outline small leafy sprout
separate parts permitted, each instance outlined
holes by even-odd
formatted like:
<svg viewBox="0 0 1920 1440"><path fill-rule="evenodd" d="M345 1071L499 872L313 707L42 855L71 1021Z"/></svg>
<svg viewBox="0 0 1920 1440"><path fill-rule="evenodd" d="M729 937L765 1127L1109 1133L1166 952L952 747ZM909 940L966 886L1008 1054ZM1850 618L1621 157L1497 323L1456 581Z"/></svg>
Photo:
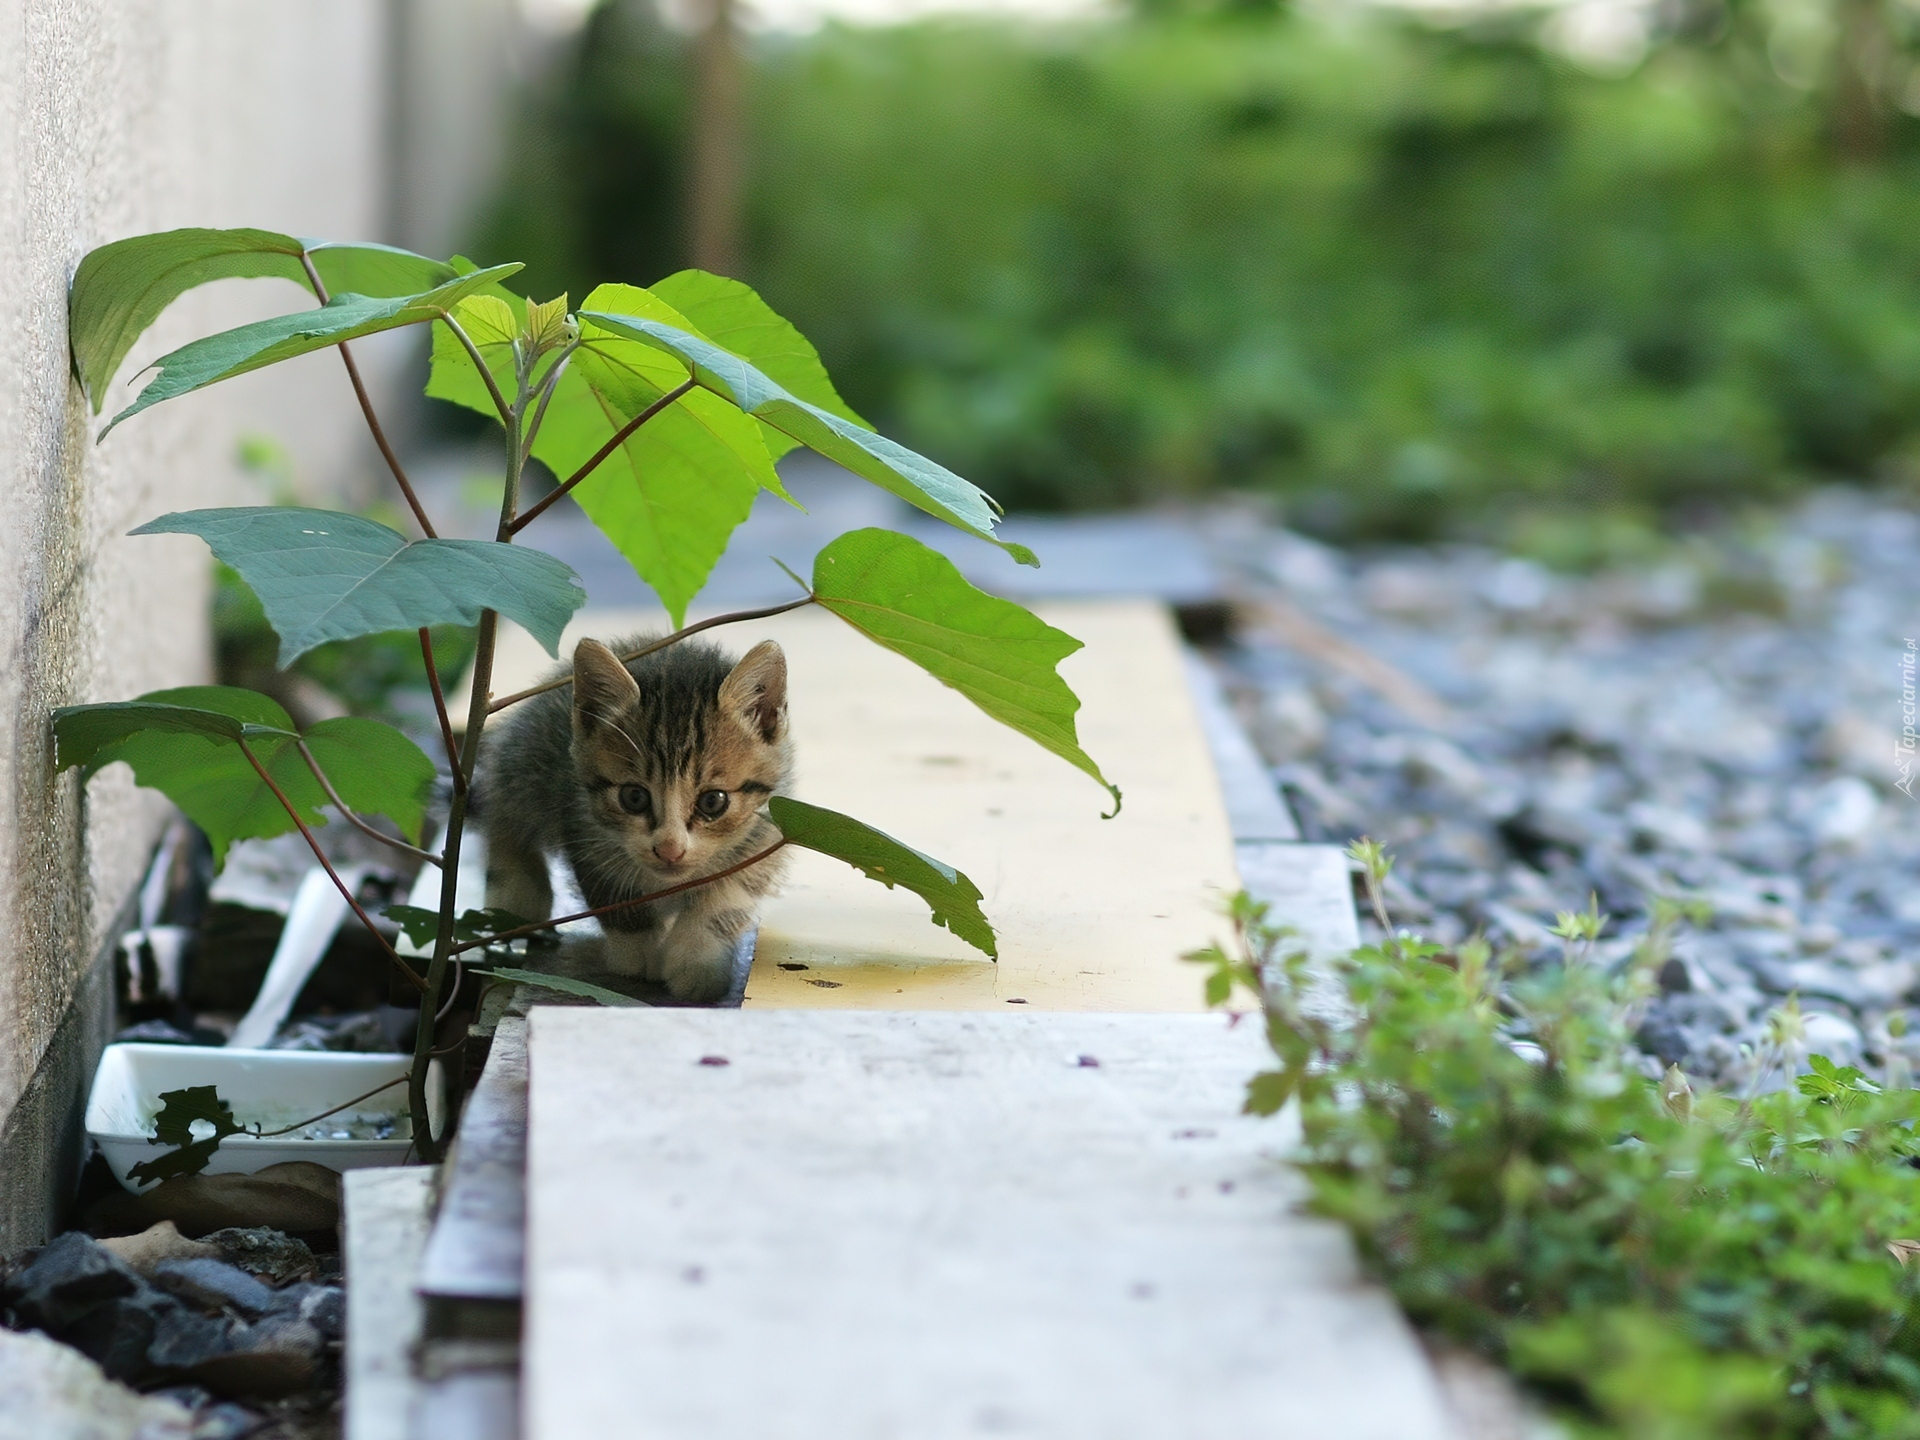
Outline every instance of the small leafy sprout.
<svg viewBox="0 0 1920 1440"><path fill-rule="evenodd" d="M530 359L536 359L550 351L564 347L577 336L577 328L568 314L568 297L564 294L545 303L528 300L526 306L526 320L518 335Z"/></svg>
<svg viewBox="0 0 1920 1440"><path fill-rule="evenodd" d="M1882 1094L1882 1088L1854 1066L1835 1066L1826 1056L1812 1055L1807 1058L1811 1073L1796 1078L1796 1087L1799 1093L1820 1105L1830 1106L1837 1111L1844 1113L1854 1108L1865 1098Z"/></svg>
<svg viewBox="0 0 1920 1440"><path fill-rule="evenodd" d="M1588 907L1582 911L1559 911L1549 932L1562 940L1565 961L1569 964L1588 958L1607 921L1598 910L1597 895L1590 892ZM1576 943L1580 946L1578 954L1573 950Z"/></svg>
<svg viewBox="0 0 1920 1440"><path fill-rule="evenodd" d="M1368 900L1381 929L1389 935L1394 933L1385 902L1384 886L1394 863L1379 843L1366 836L1351 842L1346 852L1348 858L1358 866L1364 878Z"/></svg>
<svg viewBox="0 0 1920 1440"><path fill-rule="evenodd" d="M1668 1112L1676 1119L1684 1121L1691 1117L1694 1095L1689 1079L1676 1062L1669 1065L1663 1076L1661 1084L1661 1100Z"/></svg>
<svg viewBox="0 0 1920 1440"><path fill-rule="evenodd" d="M504 908L492 907L483 910L469 909L456 918L453 937L457 944L484 944L495 935L522 928L532 922ZM432 944L438 934L439 916L435 911L407 904L396 904L385 907L383 914L398 925L413 946L422 947ZM530 947L557 946L558 940L549 932L539 932L526 938Z"/></svg>
<svg viewBox="0 0 1920 1440"><path fill-rule="evenodd" d="M224 1137L245 1132L245 1127L234 1120L229 1104L219 1097L215 1086L193 1086L161 1093L162 1108L155 1117L155 1132L150 1143L177 1147L163 1155L130 1168L129 1178L142 1185L203 1171ZM207 1134L195 1136L194 1126L207 1126Z"/></svg>

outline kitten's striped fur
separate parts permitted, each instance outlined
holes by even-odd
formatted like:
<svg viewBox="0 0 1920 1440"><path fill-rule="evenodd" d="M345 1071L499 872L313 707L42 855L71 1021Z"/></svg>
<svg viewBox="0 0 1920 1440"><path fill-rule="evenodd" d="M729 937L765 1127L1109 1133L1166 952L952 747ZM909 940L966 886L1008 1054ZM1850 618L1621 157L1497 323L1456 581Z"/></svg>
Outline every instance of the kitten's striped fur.
<svg viewBox="0 0 1920 1440"><path fill-rule="evenodd" d="M574 652L571 684L524 701L486 734L478 803L489 841L487 902L535 920L552 914L545 853L564 853L591 908L615 903L724 869L778 841L778 832L762 811L769 796L787 790L792 771L784 654L775 642L762 642L735 664L715 645L684 641L625 665L614 656L649 643L642 635L606 645L583 639ZM605 969L664 983L675 998L708 1003L727 994L736 944L783 868L784 852L723 881L600 917L606 936ZM714 794L727 796L716 816Z"/></svg>

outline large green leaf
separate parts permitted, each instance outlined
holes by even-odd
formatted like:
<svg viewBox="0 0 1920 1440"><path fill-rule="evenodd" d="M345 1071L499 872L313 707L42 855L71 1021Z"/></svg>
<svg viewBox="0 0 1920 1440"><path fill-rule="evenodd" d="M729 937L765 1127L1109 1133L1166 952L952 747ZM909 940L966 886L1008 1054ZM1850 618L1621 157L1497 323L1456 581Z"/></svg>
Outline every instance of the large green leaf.
<svg viewBox="0 0 1920 1440"><path fill-rule="evenodd" d="M1081 702L1055 671L1059 661L1081 648L1081 642L1047 624L1022 607L974 588L948 559L911 537L880 529L862 529L838 537L815 557L813 585L817 601L877 642L901 654L964 695L989 714L1069 761L1106 787L1119 807L1121 795L1079 746L1074 718Z"/></svg>
<svg viewBox="0 0 1920 1440"><path fill-rule="evenodd" d="M238 571L258 597L280 640L279 664L284 667L318 644L370 634L445 624L476 625L483 609L492 609L518 622L553 655L568 620L586 599L573 570L555 558L524 546L455 539L408 540L385 525L350 514L297 507L232 507L169 514L138 528L131 534L186 533L204 538L218 559Z"/></svg>
<svg viewBox="0 0 1920 1440"><path fill-rule="evenodd" d="M330 293L390 297L422 292L456 278L450 265L387 246L306 240L266 230L192 228L137 236L98 247L83 258L72 282L69 304L70 341L77 375L96 415L102 407L109 382L132 345L172 301L189 289L218 279L275 277L308 287L300 256L307 253Z"/></svg>
<svg viewBox="0 0 1920 1440"><path fill-rule="evenodd" d="M797 398L870 429L866 422L840 397L812 344L788 321L777 313L750 287L738 280L691 268L669 276L647 288L688 319L687 327L749 362ZM777 458L799 443L794 438L763 424L762 429L770 453Z"/></svg>
<svg viewBox="0 0 1920 1440"><path fill-rule="evenodd" d="M992 532L998 515L985 493L953 472L851 420L799 398L755 366L688 329L644 314L616 313L595 307L591 296L579 315L584 334L592 327L628 337L671 354L688 366L697 383L736 404L741 410L947 523L1002 547L1020 563L1038 566L1038 561L1026 547L996 539Z"/></svg>
<svg viewBox="0 0 1920 1440"><path fill-rule="evenodd" d="M349 293L332 299L328 304L221 332L177 349L155 362L159 372L142 390L134 403L113 418L101 437L128 418L157 403L290 358L367 335L433 320L450 312L459 301L488 283L523 268L516 263L462 275L421 293L392 297L371 297Z"/></svg>
<svg viewBox="0 0 1920 1440"><path fill-rule="evenodd" d="M409 837L419 839L435 774L433 762L411 741L391 726L364 718L346 717L319 722L301 736L283 709L265 695L232 687L202 686L153 692L134 701L62 708L54 712L57 770L80 767L86 778L113 761L128 762L140 784L161 790L209 835L217 868L233 839L273 837L296 828L294 820L240 751L245 744L309 826L326 823L321 808L330 802L294 744L302 738L340 796L356 812L385 814Z"/></svg>
<svg viewBox="0 0 1920 1440"><path fill-rule="evenodd" d="M574 498L655 591L678 625L761 488L786 497L757 424L719 396L696 389L656 415L624 441L573 493ZM633 418L687 378L685 367L662 351L607 332L584 331L536 435L533 454L563 479L571 475ZM496 290L469 300L457 313L462 324L500 380L510 375L511 343L523 316L524 302ZM463 347L437 326L428 394L492 414L492 403ZM633 286L601 286L594 297L682 317Z"/></svg>
<svg viewBox="0 0 1920 1440"><path fill-rule="evenodd" d="M966 875L849 816L778 795L770 800L768 814L788 842L839 859L891 888L898 885L913 891L930 904L932 922L997 960L997 939L980 906L982 893Z"/></svg>

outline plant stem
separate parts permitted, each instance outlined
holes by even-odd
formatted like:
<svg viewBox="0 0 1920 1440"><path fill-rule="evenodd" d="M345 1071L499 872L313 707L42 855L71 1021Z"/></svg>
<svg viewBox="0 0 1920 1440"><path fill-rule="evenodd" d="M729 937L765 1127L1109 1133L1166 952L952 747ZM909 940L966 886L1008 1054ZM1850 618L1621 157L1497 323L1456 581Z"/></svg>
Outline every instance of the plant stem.
<svg viewBox="0 0 1920 1440"><path fill-rule="evenodd" d="M442 311L439 317L448 327L465 349L480 375L495 405L503 424L507 424L514 410L507 403L477 347L468 334L451 313Z"/></svg>
<svg viewBox="0 0 1920 1440"><path fill-rule="evenodd" d="M456 786L451 799L443 847L442 882L438 927L417 1027L409 1081L409 1104L415 1140L423 1161L437 1163L458 1123L457 1106L449 1106L447 1133L434 1137L427 1105L427 1084L437 1025L442 1013L438 1003L455 950L454 928L460 858L474 772L486 718L498 629L498 613L488 608L480 614L467 725L461 754L454 766ZM502 407L506 430L506 471L496 543L512 543L511 519L516 508L525 455L522 430L529 393L531 362L517 343L514 348L517 398L511 407ZM455 325L465 344L472 345Z"/></svg>
<svg viewBox="0 0 1920 1440"><path fill-rule="evenodd" d="M624 664L656 652L700 632L721 625L755 620L788 612L817 602L814 596L810 594L799 599L770 607L721 615L685 627L667 636L618 657ZM571 675L561 677L492 701L487 708L490 714L537 695L572 684Z"/></svg>
<svg viewBox="0 0 1920 1440"><path fill-rule="evenodd" d="M428 678L455 791L465 790L465 778L460 769L458 747L451 725L442 685L434 658L429 627L421 627L418 632L425 670Z"/></svg>
<svg viewBox="0 0 1920 1440"><path fill-rule="evenodd" d="M406 1076L400 1076L328 1110L276 1130L247 1132L255 1138L266 1138L289 1133L328 1117L384 1091L406 1082Z"/></svg>
<svg viewBox="0 0 1920 1440"><path fill-rule="evenodd" d="M242 739L238 743L241 752L291 817L317 860L346 901L390 959L416 988L425 993L429 985L401 959L359 903L326 856L294 805Z"/></svg>
<svg viewBox="0 0 1920 1440"><path fill-rule="evenodd" d="M437 538L436 532L397 456L385 435L348 344L342 341L338 347L363 414L373 438L424 535L428 538ZM308 253L302 250L301 261L313 289L322 306L329 304L329 295Z"/></svg>
<svg viewBox="0 0 1920 1440"><path fill-rule="evenodd" d="M538 402L525 431L524 444L527 455L531 455L532 448L558 384L574 352L578 349L581 342L576 339L568 344L561 352L541 383Z"/></svg>
<svg viewBox="0 0 1920 1440"><path fill-rule="evenodd" d="M496 945L576 921L591 918L653 902L730 877L766 859L791 842L783 839L742 861L714 873L640 896L568 915L537 922L456 946L454 954Z"/></svg>
<svg viewBox="0 0 1920 1440"><path fill-rule="evenodd" d="M440 857L401 839L384 834L353 811L339 795L311 752L304 740L298 740L295 745L315 778L343 817L353 826L382 844L435 865L440 863Z"/></svg>
<svg viewBox="0 0 1920 1440"><path fill-rule="evenodd" d="M663 395L620 429L592 456L586 461L561 485L522 515L510 522L509 533L515 533L536 518L585 479L629 437L651 418L689 392L696 384L690 377L683 385Z"/></svg>

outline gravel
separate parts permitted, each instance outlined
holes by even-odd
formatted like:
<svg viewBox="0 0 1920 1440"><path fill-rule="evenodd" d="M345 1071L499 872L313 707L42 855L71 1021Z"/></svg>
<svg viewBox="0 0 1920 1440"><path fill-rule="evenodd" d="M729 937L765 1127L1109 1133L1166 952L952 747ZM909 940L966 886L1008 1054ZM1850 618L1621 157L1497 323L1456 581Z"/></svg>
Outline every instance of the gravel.
<svg viewBox="0 0 1920 1440"><path fill-rule="evenodd" d="M1248 602L1250 622L1218 657L1235 700L1310 839L1344 842L1368 834L1398 858L1389 897L1394 921L1451 943L1479 931L1502 943L1555 955L1554 915L1596 902L1611 920L1592 962L1620 966L1647 932L1656 896L1703 901L1712 918L1682 930L1638 1031L1649 1070L1671 1063L1722 1085L1753 1081L1770 1015L1797 996L1803 1051L1904 1074L1920 1052L1903 1029L1920 998L1920 813L1911 794L1913 638L1920 635L1920 514L1885 497L1834 488L1783 515L1674 540L1643 564L1572 576L1488 549L1460 546L1343 553L1241 515L1209 526L1210 543ZM1451 712L1416 721L1341 645L1384 660ZM1297 625L1261 624L1274 605L1309 618L1333 643L1302 646Z"/></svg>

